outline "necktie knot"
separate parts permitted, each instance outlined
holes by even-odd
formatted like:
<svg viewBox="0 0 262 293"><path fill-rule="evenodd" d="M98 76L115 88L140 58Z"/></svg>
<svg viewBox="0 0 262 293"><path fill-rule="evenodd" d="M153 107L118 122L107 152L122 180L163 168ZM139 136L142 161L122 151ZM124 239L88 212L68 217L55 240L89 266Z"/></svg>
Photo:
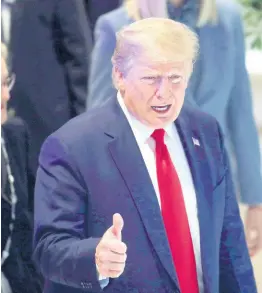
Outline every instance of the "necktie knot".
<svg viewBox="0 0 262 293"><path fill-rule="evenodd" d="M151 136L154 138L157 144L164 144L164 140L165 130L163 129L156 129L152 134Z"/></svg>

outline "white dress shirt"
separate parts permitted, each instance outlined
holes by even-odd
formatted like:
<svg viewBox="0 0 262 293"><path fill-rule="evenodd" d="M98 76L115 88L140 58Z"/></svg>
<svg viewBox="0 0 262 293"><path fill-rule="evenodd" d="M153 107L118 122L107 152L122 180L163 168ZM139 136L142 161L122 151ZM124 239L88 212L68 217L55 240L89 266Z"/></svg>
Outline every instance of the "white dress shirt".
<svg viewBox="0 0 262 293"><path fill-rule="evenodd" d="M191 173L181 141L174 123L172 123L163 128L166 132L164 139L166 145L173 163L177 172L179 178L183 193L185 205L191 233L197 269L198 282L200 293L204 293L203 280L200 246L200 235L197 206L196 195ZM161 203L156 169L155 148L155 141L151 136L151 135L155 129L147 126L138 120L132 115L131 115L126 106L120 93L118 91L117 99L130 125L140 150L149 174L158 200L160 206L161 208Z"/></svg>

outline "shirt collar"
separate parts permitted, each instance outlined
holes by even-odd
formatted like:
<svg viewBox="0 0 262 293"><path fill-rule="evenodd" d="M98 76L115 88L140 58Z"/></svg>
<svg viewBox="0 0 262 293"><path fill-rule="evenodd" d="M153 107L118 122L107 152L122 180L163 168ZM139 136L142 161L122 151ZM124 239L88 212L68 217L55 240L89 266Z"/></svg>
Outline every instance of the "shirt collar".
<svg viewBox="0 0 262 293"><path fill-rule="evenodd" d="M120 92L118 91L117 95L117 99L119 104L125 115L134 133L134 134L141 142L146 143L148 139L154 131L156 129L154 128L146 125L140 121L130 113L125 104ZM176 138L175 137L175 125L174 123L170 123L164 127L164 131L165 130L167 135L172 139Z"/></svg>

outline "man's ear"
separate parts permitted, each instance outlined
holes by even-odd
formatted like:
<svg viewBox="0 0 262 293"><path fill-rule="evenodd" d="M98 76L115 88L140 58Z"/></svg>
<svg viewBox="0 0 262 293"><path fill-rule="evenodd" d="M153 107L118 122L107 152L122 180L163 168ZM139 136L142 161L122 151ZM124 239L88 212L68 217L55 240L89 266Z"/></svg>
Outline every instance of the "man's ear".
<svg viewBox="0 0 262 293"><path fill-rule="evenodd" d="M194 65L192 62L189 62L187 66L187 84L192 74Z"/></svg>
<svg viewBox="0 0 262 293"><path fill-rule="evenodd" d="M113 80L113 81L115 85L116 88L121 91L121 90L123 91L125 87L124 84L124 76L122 72L115 66L114 65L112 74Z"/></svg>
<svg viewBox="0 0 262 293"><path fill-rule="evenodd" d="M184 78L184 83L186 87L187 87L191 76L193 71L193 63L189 62L186 64L186 70Z"/></svg>

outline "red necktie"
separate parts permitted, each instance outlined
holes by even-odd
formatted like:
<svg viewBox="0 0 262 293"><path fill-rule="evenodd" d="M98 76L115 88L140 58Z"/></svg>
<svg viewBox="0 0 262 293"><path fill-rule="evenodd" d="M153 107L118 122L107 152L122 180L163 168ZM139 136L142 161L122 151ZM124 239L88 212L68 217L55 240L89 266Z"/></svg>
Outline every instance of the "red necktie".
<svg viewBox="0 0 262 293"><path fill-rule="evenodd" d="M164 142L165 131L162 129L158 129L153 132L152 136L155 140L156 144L156 159L157 175L161 201L161 207L163 219L169 242L181 290L182 293L199 293L197 279L196 265L192 240L190 232L189 225L184 202L182 190L178 176L169 154L168 150Z"/></svg>

